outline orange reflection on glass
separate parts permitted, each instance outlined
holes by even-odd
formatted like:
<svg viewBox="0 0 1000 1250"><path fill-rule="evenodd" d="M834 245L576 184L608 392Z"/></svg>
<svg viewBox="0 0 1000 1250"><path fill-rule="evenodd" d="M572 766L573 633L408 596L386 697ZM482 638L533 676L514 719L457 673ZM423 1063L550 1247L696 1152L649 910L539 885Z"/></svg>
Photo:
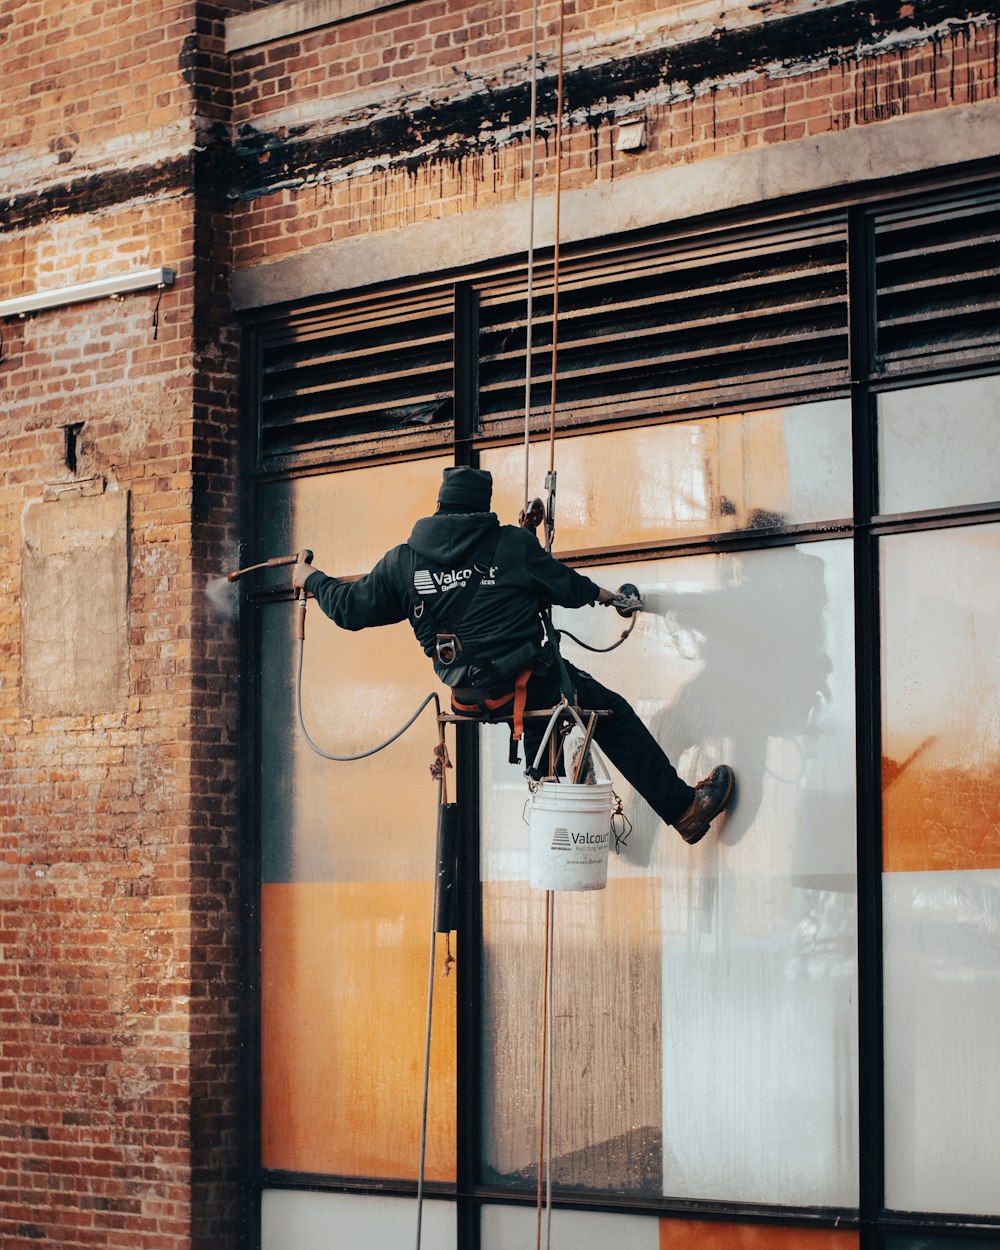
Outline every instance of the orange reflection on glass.
<svg viewBox="0 0 1000 1250"><path fill-rule="evenodd" d="M859 1234L854 1231L828 1229L800 1228L759 1224L743 1224L676 1219L660 1219L660 1250L856 1250L859 1244Z"/></svg>
<svg viewBox="0 0 1000 1250"><path fill-rule="evenodd" d="M1000 868L1000 654L996 644L1000 612L1000 525L973 527L893 536L882 540L882 606L884 622L883 695L883 859L887 872Z"/></svg>
<svg viewBox="0 0 1000 1250"><path fill-rule="evenodd" d="M429 922L432 886L422 882L271 883L262 890L262 1164L268 1168L348 1176L411 1178L417 1175L422 1092ZM444 955L441 943L436 979L426 1177L440 1181L454 1179L455 1135L455 977L441 977Z"/></svg>
<svg viewBox="0 0 1000 1250"><path fill-rule="evenodd" d="M314 549L316 566L331 574L347 576L367 572L385 552L406 540L416 519L434 512L443 469L451 460L439 457L267 484L260 489L260 558L294 552L306 547Z"/></svg>
<svg viewBox="0 0 1000 1250"><path fill-rule="evenodd" d="M556 548L567 550L633 543L846 516L850 511L849 410L845 401L831 401L558 439L556 450L558 481ZM480 463L494 474L494 508L503 521L516 522L524 491L524 449L518 446L484 452ZM535 442L530 456L529 495L541 495L548 462L548 445Z"/></svg>

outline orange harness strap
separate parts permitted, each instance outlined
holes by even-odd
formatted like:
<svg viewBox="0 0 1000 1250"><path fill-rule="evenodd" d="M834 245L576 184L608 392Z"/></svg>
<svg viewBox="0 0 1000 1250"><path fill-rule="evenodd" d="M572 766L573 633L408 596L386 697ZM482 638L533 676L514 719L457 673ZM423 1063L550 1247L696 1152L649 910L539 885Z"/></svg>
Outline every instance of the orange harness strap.
<svg viewBox="0 0 1000 1250"><path fill-rule="evenodd" d="M492 714L512 704L512 756L516 755L516 744L523 736L527 685L533 673L533 667L527 667L517 674L513 689L510 693L494 698L487 698L470 703L461 702L452 694L451 700L453 711L462 715L478 715L488 718Z"/></svg>

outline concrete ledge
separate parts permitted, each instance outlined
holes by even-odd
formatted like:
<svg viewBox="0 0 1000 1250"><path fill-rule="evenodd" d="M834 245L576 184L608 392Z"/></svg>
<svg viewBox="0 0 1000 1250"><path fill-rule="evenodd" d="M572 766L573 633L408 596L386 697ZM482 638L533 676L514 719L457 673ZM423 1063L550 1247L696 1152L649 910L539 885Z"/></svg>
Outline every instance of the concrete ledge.
<svg viewBox="0 0 1000 1250"><path fill-rule="evenodd" d="M873 180L932 170L1000 154L1000 100L970 106L954 107L648 173L563 194L561 210L561 242L576 242L766 202L780 197L834 189ZM233 274L233 306L244 310L462 267L527 250L528 206L526 202L493 207L315 248L283 260L238 270ZM552 245L551 199L536 205L536 247Z"/></svg>
<svg viewBox="0 0 1000 1250"><path fill-rule="evenodd" d="M284 2L251 12L230 17L225 21L225 51L229 53L271 42L310 30L338 23L363 14L397 6L413 0L284 0Z"/></svg>

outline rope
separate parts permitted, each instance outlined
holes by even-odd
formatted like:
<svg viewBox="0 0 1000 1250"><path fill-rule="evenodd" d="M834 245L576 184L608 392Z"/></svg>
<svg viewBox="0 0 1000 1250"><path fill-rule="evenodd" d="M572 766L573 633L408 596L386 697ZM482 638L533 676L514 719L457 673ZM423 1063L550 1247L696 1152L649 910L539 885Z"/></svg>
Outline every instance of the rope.
<svg viewBox="0 0 1000 1250"><path fill-rule="evenodd" d="M560 0L558 27L557 72L557 94L555 123L555 178L552 289L553 293L549 420L549 464L546 482L548 501L546 512L546 550L551 552L554 534L555 456L560 258L562 164L564 101L565 3ZM530 92L529 159L529 230L526 303L526 346L524 424L524 514L529 510L530 472L530 427L533 362L533 303L534 299L537 107L539 0L533 0Z"/></svg>
<svg viewBox="0 0 1000 1250"><path fill-rule="evenodd" d="M537 1165L536 1226L536 1250L541 1250L543 1199L543 1182L545 1189L545 1207L548 1212L549 1233L551 1228L551 1112L548 1106L548 1094L551 1071L551 1059L549 1039L550 1004L551 992L553 891L547 890L545 894L544 958L543 963L541 1025L539 1138Z"/></svg>
<svg viewBox="0 0 1000 1250"><path fill-rule="evenodd" d="M552 334L551 359L549 452L549 474L554 473L558 336L560 242L562 163L562 140L564 97L564 52L565 6L564 0L560 0L558 30L557 75L557 100L555 126L555 177ZM551 534L548 541L551 550Z"/></svg>
<svg viewBox="0 0 1000 1250"><path fill-rule="evenodd" d="M440 883L440 872L435 870L432 898L426 1007L423 1078L417 1195L417 1208L415 1250L421 1250L422 1226L425 1180L427 1129L429 1096L436 948L436 924ZM444 725L438 721L439 738L437 751L438 791L436 838L436 865L440 864L443 812L446 796L446 746Z"/></svg>
<svg viewBox="0 0 1000 1250"><path fill-rule="evenodd" d="M525 467L524 472L524 510L529 508L530 423L532 391L533 355L533 310L535 255L536 152L537 137L538 49L539 0L533 0L531 60L529 148L529 227L526 304L526 354L525 377L524 432Z"/></svg>

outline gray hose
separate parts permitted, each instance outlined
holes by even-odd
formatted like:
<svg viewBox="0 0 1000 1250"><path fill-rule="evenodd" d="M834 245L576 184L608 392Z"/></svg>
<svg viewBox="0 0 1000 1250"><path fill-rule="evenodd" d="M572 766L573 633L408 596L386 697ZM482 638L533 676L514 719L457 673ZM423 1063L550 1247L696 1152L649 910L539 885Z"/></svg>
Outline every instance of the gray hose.
<svg viewBox="0 0 1000 1250"><path fill-rule="evenodd" d="M311 749L323 758L335 762L352 762L364 759L376 754L391 745L411 727L429 704L434 701L440 714L440 705L437 691L429 694L402 727L384 741L369 749L358 753L346 755L335 755L324 750L313 741L305 727L302 710L302 673L304 641L301 637L298 641L298 652L295 685L295 693L296 709L299 727L303 737Z"/></svg>

